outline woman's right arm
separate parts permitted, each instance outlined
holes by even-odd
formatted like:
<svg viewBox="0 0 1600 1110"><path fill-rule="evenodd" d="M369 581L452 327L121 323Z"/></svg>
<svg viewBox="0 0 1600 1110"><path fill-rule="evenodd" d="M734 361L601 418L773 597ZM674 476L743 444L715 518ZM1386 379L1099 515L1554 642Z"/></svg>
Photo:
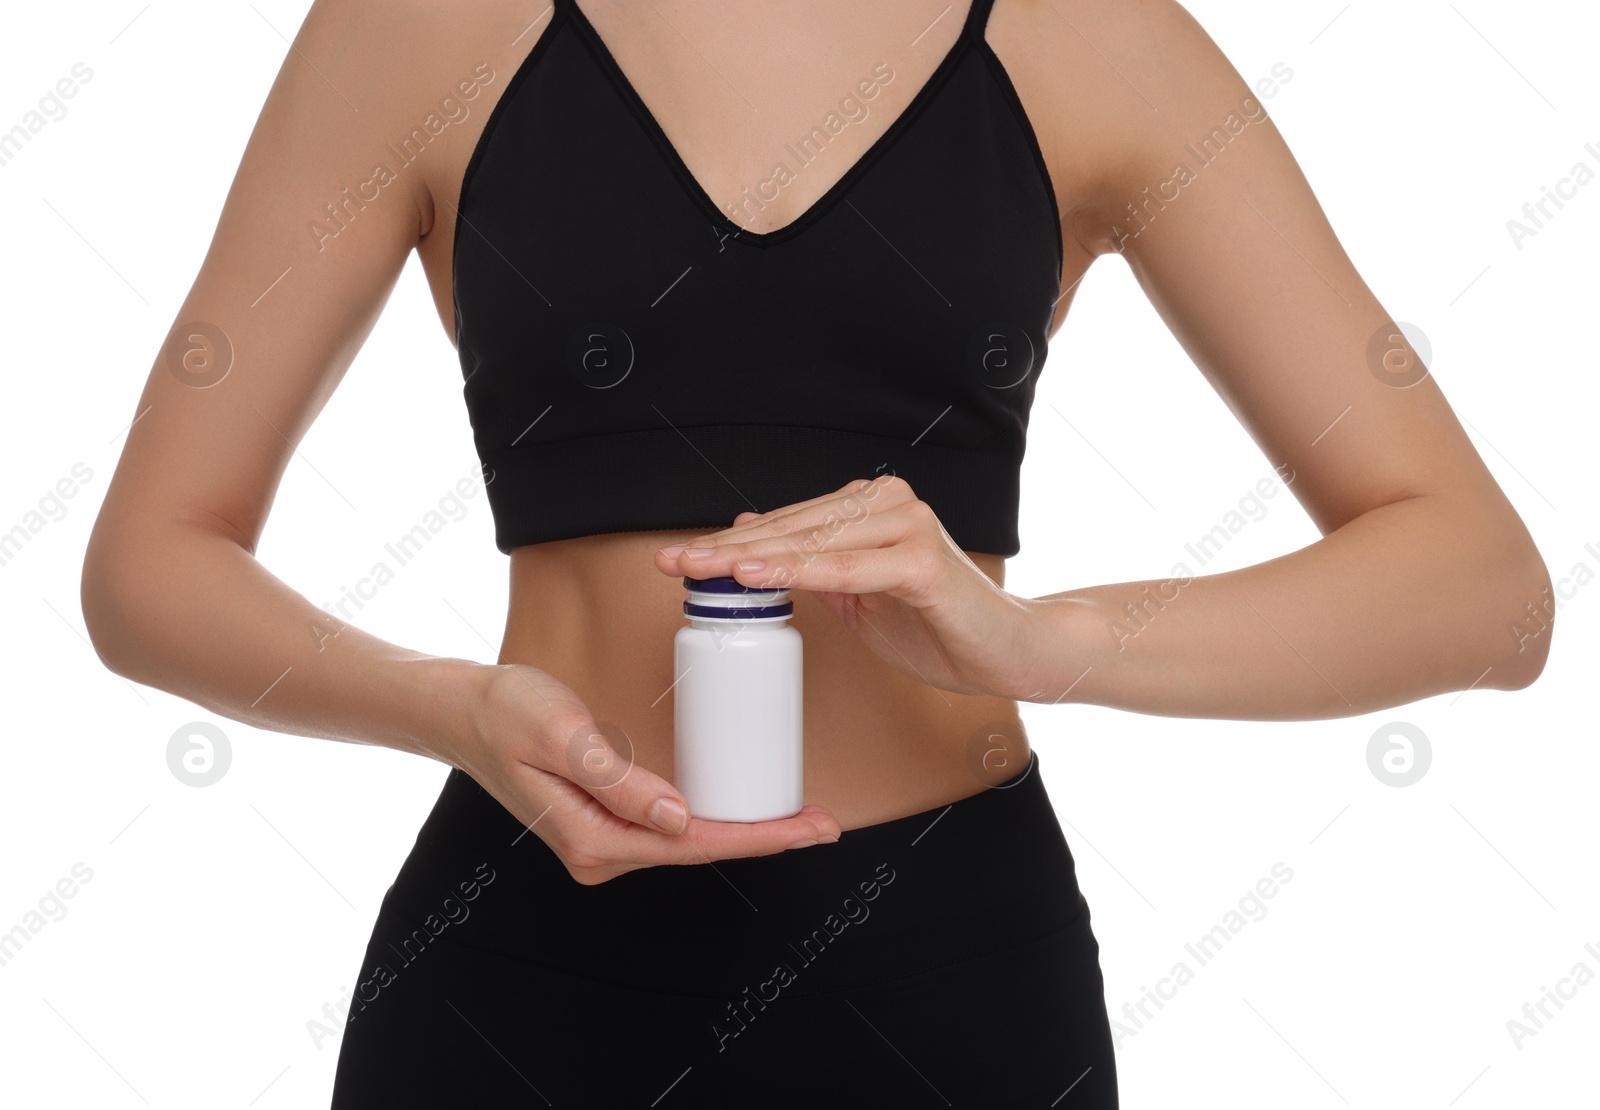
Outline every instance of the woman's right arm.
<svg viewBox="0 0 1600 1110"><path fill-rule="evenodd" d="M385 305L409 253L436 221L423 170L402 166L361 203L349 199L392 157L386 145L412 132L465 77L443 36L459 17L446 2L395 9L340 0L317 0L262 106L200 271L145 382L124 447L87 547L80 590L84 616L95 650L112 671L264 729L411 751L466 770L557 851L579 881L598 882L639 866L774 852L839 828L834 818L809 809L794 818L742 827L692 820L682 836L645 827L656 800L683 800L671 784L639 767L585 774L585 761L570 759L572 740L594 724L585 706L564 684L536 668L435 657L394 645L327 614L272 575L253 555L279 482L297 445L345 373ZM459 128L441 133L437 144L469 142L476 133ZM343 206L343 229L329 217L329 204ZM181 168L171 167L172 186L183 187Z"/></svg>

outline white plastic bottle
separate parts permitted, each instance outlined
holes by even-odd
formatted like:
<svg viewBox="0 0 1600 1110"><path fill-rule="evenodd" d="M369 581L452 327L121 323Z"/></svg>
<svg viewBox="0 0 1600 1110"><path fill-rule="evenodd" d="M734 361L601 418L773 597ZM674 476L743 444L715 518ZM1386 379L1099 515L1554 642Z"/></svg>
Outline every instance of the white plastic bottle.
<svg viewBox="0 0 1600 1110"><path fill-rule="evenodd" d="M690 623L676 632L674 703L676 785L687 800L692 817L714 820L752 822L794 816L803 806L802 637L788 622L794 608L786 588L762 589L745 586L732 577L683 579L689 594L683 610Z"/></svg>

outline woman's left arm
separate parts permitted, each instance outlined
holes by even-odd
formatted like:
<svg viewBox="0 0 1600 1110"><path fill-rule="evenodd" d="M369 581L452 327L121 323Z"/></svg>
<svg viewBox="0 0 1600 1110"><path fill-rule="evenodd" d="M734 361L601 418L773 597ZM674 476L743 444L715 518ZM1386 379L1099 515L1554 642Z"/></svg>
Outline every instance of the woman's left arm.
<svg viewBox="0 0 1600 1110"><path fill-rule="evenodd" d="M1108 584L1023 600L1000 589L957 549L926 505L902 482L862 482L809 502L737 518L733 527L696 539L717 547L698 561L673 550L656 556L663 574L736 574L741 581L810 589L883 660L942 689L1040 702L1084 702L1168 716L1295 720L1355 715L1467 688L1523 689L1541 673L1551 640L1548 572L1525 526L1470 443L1437 385L1349 261L1284 140L1240 76L1200 26L1172 0L1137 4L1064 3L1086 36L1120 50L1108 60L1085 45L1060 65L1116 65L1091 109L1105 148L1086 155L1106 167L1094 198L1069 213L1074 237L1092 254L1120 252L1174 335L1285 479L1324 537L1303 549L1246 569L1210 575ZM752 557L767 565L745 572L736 563Z"/></svg>
<svg viewBox="0 0 1600 1110"><path fill-rule="evenodd" d="M1118 250L1175 336L1285 480L1324 538L1288 555L1229 573L1072 590L1036 599L1038 668L1020 697L1082 701L1168 715L1263 719L1326 718L1366 713L1456 689L1523 689L1540 674L1550 645L1548 572L1526 528L1462 430L1439 387L1347 257L1284 139L1240 76L1204 30L1175 2L1136 5L1146 52L1125 70L1157 112L1129 90L1119 100L1137 147L1090 228L1099 251ZM1393 166L1377 136L1357 164Z"/></svg>

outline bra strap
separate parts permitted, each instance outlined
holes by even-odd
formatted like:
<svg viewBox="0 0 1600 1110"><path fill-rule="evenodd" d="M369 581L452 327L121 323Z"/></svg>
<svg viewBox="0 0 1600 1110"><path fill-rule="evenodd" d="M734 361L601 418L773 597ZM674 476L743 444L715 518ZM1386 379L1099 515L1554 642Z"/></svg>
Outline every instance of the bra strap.
<svg viewBox="0 0 1600 1110"><path fill-rule="evenodd" d="M971 0L963 31L963 36L976 40L983 40L988 17L993 4L993 0Z"/></svg>

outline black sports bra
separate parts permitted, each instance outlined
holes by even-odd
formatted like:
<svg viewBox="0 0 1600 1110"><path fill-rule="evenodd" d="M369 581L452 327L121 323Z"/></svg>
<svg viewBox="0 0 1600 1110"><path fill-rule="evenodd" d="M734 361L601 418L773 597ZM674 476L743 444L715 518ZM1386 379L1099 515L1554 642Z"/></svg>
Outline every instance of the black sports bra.
<svg viewBox="0 0 1600 1110"><path fill-rule="evenodd" d="M1061 279L1062 245L1056 198L1034 133L1008 75L982 36L992 0L973 0L956 43L880 138L800 217L765 234L742 229L702 189L576 2L555 0L553 17L495 104L465 172L455 229L454 308L463 390L501 552L525 544L604 533L729 526L741 511L765 512L889 472L904 478L963 550L1014 556L1026 427ZM836 111L788 146L801 172L847 120ZM867 107L893 68L882 64L840 104L845 112Z"/></svg>

